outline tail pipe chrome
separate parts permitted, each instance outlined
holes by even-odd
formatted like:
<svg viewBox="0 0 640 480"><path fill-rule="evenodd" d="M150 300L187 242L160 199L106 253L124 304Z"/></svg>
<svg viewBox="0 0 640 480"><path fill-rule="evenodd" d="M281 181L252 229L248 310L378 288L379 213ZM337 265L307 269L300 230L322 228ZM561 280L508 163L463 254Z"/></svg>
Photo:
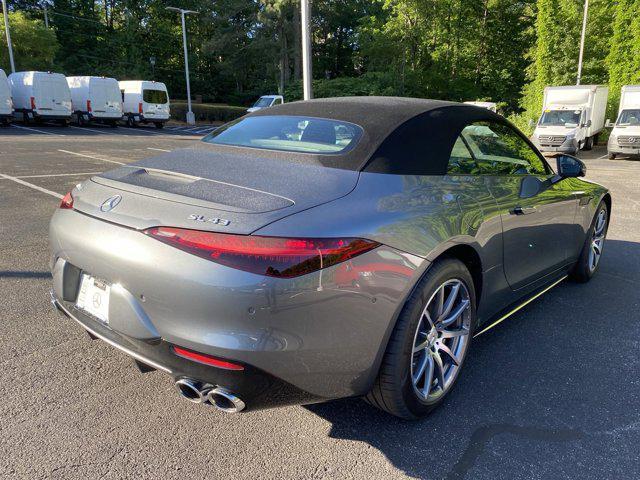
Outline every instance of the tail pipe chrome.
<svg viewBox="0 0 640 480"><path fill-rule="evenodd" d="M213 387L213 386L188 378L181 378L175 382L175 387L176 389L182 397L194 403L203 403L207 401L207 396L209 392Z"/></svg>
<svg viewBox="0 0 640 480"><path fill-rule="evenodd" d="M245 409L246 405L242 400L230 391L222 387L218 387L189 378L180 378L175 383L176 389L182 397L194 403L209 403L219 410L228 413L238 413Z"/></svg>
<svg viewBox="0 0 640 480"><path fill-rule="evenodd" d="M217 387L209 390L207 397L208 401L219 410L228 413L238 413L245 409L245 404L241 399L225 388Z"/></svg>

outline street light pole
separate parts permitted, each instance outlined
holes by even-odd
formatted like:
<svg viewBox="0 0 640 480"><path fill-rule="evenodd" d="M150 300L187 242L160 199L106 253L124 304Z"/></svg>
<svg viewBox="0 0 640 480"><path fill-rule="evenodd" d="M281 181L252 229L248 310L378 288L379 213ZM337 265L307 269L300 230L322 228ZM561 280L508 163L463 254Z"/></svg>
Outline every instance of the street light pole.
<svg viewBox="0 0 640 480"><path fill-rule="evenodd" d="M48 29L49 27L49 23L47 5L47 1L45 0L43 4L44 14L45 27Z"/></svg>
<svg viewBox="0 0 640 480"><path fill-rule="evenodd" d="M9 55L10 64L12 73L15 73L15 65L14 61L12 45L9 28L8 10L6 0L2 0L2 4L5 30Z"/></svg>
<svg viewBox="0 0 640 480"><path fill-rule="evenodd" d="M585 0L584 9L582 30L580 46L579 58L577 80L577 85L580 85L581 81L582 73L583 60L584 48L586 32L588 13L589 4L589 0Z"/></svg>
<svg viewBox="0 0 640 480"><path fill-rule="evenodd" d="M189 71L188 61L187 42L186 36L185 15L190 13L197 14L200 12L190 10L186 10L174 7L166 7L166 9L180 12L181 16L184 55L185 63L185 71L187 95L188 110L186 120L189 125L195 125L195 116L192 110L190 86Z"/></svg>
<svg viewBox="0 0 640 480"><path fill-rule="evenodd" d="M303 79L303 86L304 100L309 100L313 98L312 85L311 41L310 30L310 24L311 20L310 15L310 0L301 0L301 17L302 39L302 47Z"/></svg>

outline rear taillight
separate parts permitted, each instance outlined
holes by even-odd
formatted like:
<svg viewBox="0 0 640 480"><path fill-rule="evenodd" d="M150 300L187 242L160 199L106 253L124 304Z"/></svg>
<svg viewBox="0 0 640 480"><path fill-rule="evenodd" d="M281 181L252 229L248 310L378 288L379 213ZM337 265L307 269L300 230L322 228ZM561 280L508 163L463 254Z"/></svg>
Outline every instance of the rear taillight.
<svg viewBox="0 0 640 480"><path fill-rule="evenodd" d="M36 98L32 96L31 95L30 100L31 109L34 110L36 109L35 99Z"/></svg>
<svg viewBox="0 0 640 480"><path fill-rule="evenodd" d="M88 99L86 102L87 110L87 112L91 113L92 111L91 104L91 100Z"/></svg>
<svg viewBox="0 0 640 480"><path fill-rule="evenodd" d="M143 114L143 103L139 103L138 110L139 110L139 114Z"/></svg>
<svg viewBox="0 0 640 480"><path fill-rule="evenodd" d="M244 370L244 366L239 364L234 363L205 354L182 348L174 345L172 348L176 355L189 360L223 369L230 370L240 371Z"/></svg>
<svg viewBox="0 0 640 480"><path fill-rule="evenodd" d="M71 192L69 192L62 198L61 203L59 208L64 209L73 209L73 204L74 200L71 194Z"/></svg>
<svg viewBox="0 0 640 480"><path fill-rule="evenodd" d="M144 233L160 241L190 253L229 267L257 274L281 278L292 278L312 272L346 261L375 248L381 244L360 238L322 239L266 237L215 233L167 227L154 227L144 231Z"/></svg>

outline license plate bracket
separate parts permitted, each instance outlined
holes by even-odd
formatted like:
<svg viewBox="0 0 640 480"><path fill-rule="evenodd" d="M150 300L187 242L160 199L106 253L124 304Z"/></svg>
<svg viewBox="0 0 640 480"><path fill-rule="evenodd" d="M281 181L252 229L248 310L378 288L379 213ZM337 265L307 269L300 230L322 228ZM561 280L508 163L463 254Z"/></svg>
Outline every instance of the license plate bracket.
<svg viewBox="0 0 640 480"><path fill-rule="evenodd" d="M76 308L91 315L107 325L109 322L109 303L111 286L106 282L96 278L88 274L83 273L81 279L80 286L76 303Z"/></svg>

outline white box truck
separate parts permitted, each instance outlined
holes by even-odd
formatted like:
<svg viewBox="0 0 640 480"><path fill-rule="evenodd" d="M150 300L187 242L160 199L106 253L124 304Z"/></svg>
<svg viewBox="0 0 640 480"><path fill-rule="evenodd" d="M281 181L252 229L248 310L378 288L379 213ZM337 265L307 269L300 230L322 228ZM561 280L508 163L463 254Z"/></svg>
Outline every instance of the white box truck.
<svg viewBox="0 0 640 480"><path fill-rule="evenodd" d="M640 85L628 85L622 87L620 103L618 116L608 141L608 159L615 159L617 155L632 156L640 156Z"/></svg>
<svg viewBox="0 0 640 480"><path fill-rule="evenodd" d="M10 87L9 86L8 79L4 71L5 70L0 69L0 126L9 126L10 121L13 117L13 106Z"/></svg>
<svg viewBox="0 0 640 480"><path fill-rule="evenodd" d="M65 76L59 73L31 71L13 73L8 76L11 89L16 117L20 117L26 124L32 121L40 122L54 120L65 126L71 118L71 96Z"/></svg>
<svg viewBox="0 0 640 480"><path fill-rule="evenodd" d="M597 85L579 85L571 86L545 87L544 93L542 114L538 122L532 138L533 143L543 152L561 152L575 155L579 150L590 150L597 141L597 135L604 128L608 93L608 87Z"/></svg>
<svg viewBox="0 0 640 480"><path fill-rule="evenodd" d="M161 82L133 80L135 81L120 81L119 84L123 106L123 118L126 122L128 126L133 127L140 123L152 123L158 128L162 128L170 117L170 106L168 93L165 84Z"/></svg>
<svg viewBox="0 0 640 480"><path fill-rule="evenodd" d="M120 88L117 80L112 78L92 76L75 76L66 78L71 94L73 115L79 126L91 122L103 123L115 127L123 115L123 109Z"/></svg>

